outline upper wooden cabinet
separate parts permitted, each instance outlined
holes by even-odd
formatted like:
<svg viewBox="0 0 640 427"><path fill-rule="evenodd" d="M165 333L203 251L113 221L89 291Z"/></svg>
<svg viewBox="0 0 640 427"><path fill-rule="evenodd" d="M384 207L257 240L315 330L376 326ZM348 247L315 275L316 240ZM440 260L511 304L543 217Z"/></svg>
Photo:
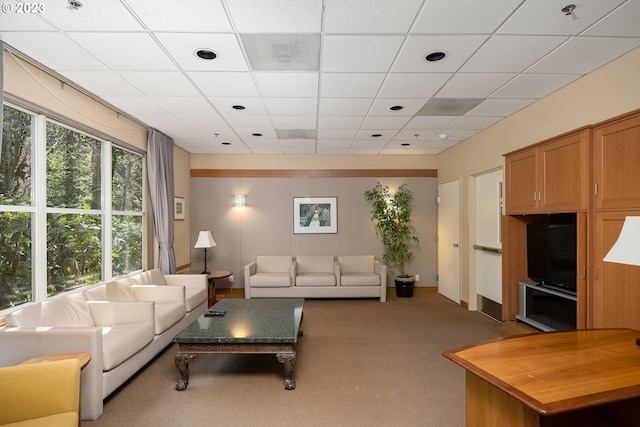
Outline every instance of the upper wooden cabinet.
<svg viewBox="0 0 640 427"><path fill-rule="evenodd" d="M594 178L595 206L597 210L637 208L640 204L640 115L623 121L596 128L594 136Z"/></svg>
<svg viewBox="0 0 640 427"><path fill-rule="evenodd" d="M589 165L589 132L585 130L526 150L507 155L505 179L506 183L506 214L520 214L558 212L571 212L587 210L589 197L588 193Z"/></svg>

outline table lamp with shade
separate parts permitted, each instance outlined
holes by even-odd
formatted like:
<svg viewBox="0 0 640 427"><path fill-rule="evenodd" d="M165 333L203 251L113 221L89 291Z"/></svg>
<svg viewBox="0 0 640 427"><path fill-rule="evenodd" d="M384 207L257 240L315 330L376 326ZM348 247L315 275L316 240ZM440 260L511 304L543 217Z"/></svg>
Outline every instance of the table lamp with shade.
<svg viewBox="0 0 640 427"><path fill-rule="evenodd" d="M200 248L204 248L204 269L201 274L210 274L207 268L207 249L216 246L216 244L212 237L212 236L209 230L201 230L199 233L198 238L194 247L196 249Z"/></svg>
<svg viewBox="0 0 640 427"><path fill-rule="evenodd" d="M610 262L629 265L640 266L640 216L626 216L622 229L618 238L603 260L606 262ZM640 338L636 338L636 344L640 346Z"/></svg>

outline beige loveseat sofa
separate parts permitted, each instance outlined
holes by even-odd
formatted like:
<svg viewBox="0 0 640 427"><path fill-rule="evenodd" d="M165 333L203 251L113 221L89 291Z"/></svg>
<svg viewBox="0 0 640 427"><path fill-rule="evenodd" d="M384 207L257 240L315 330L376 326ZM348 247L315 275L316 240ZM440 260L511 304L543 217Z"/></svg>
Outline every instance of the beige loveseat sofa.
<svg viewBox="0 0 640 427"><path fill-rule="evenodd" d="M379 298L381 302L386 302L387 282L387 266L372 255L359 255L355 256L300 256L259 256L244 267L245 298L283 298L288 297L295 298Z"/></svg>
<svg viewBox="0 0 640 427"><path fill-rule="evenodd" d="M0 328L0 348L12 350L0 352L0 367L18 364L27 359L43 355L72 352L89 352L93 358L81 374L81 399L83 419L96 420L103 412L103 400L114 391L169 344L174 336L207 310L207 275L192 274L163 275L159 270L151 270L93 286L80 292L62 294L39 303L31 304L5 315L6 326Z"/></svg>

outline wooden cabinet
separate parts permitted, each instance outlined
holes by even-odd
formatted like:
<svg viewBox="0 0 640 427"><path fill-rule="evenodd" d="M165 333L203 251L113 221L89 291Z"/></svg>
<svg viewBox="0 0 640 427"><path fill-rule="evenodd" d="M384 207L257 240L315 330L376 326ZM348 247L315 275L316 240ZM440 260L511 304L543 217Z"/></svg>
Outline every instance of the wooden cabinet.
<svg viewBox="0 0 640 427"><path fill-rule="evenodd" d="M594 140L594 162L595 208L599 210L608 209L634 209L640 207L640 116L603 126L595 129Z"/></svg>
<svg viewBox="0 0 640 427"><path fill-rule="evenodd" d="M588 209L589 193L589 132L585 130L541 145L527 150L508 155L506 159L506 214L516 214L566 212L584 211Z"/></svg>
<svg viewBox="0 0 640 427"><path fill-rule="evenodd" d="M626 327L640 330L640 267L602 261L617 239L621 230L626 216L640 216L640 211L617 211L615 212L596 212L595 217L594 260L593 279L591 283L591 294L593 298L594 316L589 327L604 328Z"/></svg>

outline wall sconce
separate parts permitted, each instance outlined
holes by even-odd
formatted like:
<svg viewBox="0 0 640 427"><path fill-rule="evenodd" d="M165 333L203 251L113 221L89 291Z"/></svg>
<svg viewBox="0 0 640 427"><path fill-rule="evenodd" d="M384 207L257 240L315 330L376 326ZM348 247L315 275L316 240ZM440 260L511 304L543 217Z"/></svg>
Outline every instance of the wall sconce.
<svg viewBox="0 0 640 427"><path fill-rule="evenodd" d="M234 196L234 206L237 207L242 207L246 206L246 197L248 197L244 194L237 194L235 195Z"/></svg>

